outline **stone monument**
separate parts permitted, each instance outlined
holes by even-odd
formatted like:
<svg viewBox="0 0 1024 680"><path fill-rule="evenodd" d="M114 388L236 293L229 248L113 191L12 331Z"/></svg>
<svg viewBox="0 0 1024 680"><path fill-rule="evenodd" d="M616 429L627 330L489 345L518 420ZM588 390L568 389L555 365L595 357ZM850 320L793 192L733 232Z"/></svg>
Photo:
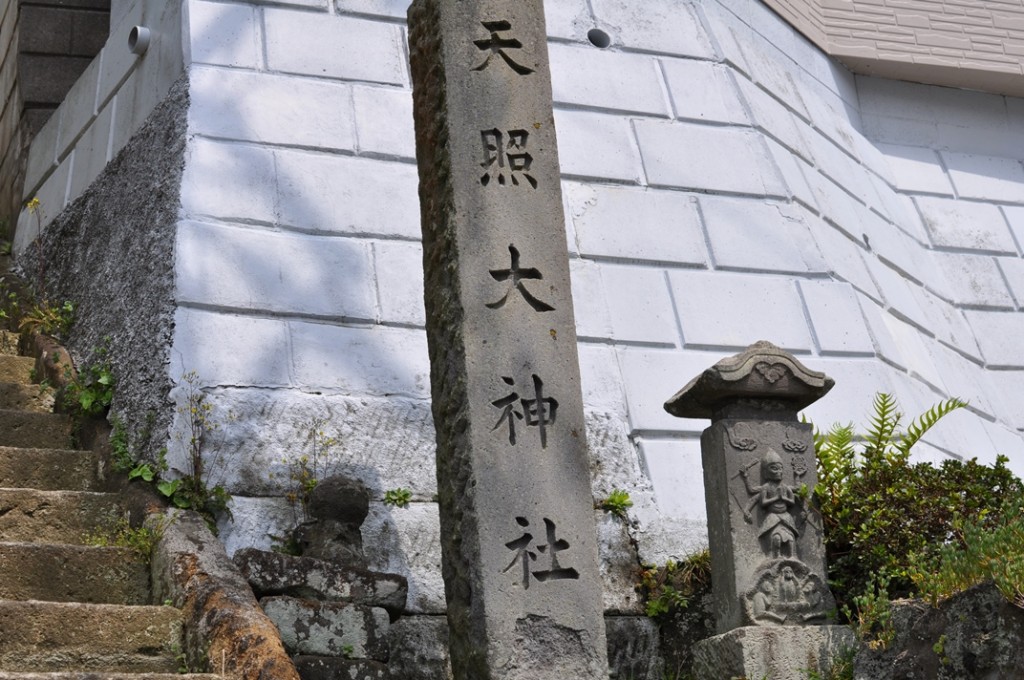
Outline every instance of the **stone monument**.
<svg viewBox="0 0 1024 680"><path fill-rule="evenodd" d="M437 437L437 461L442 550L453 672L458 680L594 679L607 677L608 669L596 538L571 294L542 0L416 0L408 10L423 240L428 342L431 362L432 404Z"/></svg>
<svg viewBox="0 0 1024 680"><path fill-rule="evenodd" d="M695 670L700 680L716 680L736 676L776 680L805 678L807 669L824 670L834 654L855 644L849 628L828 625L836 604L826 584L827 575L821 516L810 500L816 477L812 429L799 421L796 413L825 395L835 383L824 374L806 368L795 357L763 340L706 370L665 403L666 411L678 417L711 419L712 425L703 432L701 440L717 635L698 644L694 651Z"/></svg>

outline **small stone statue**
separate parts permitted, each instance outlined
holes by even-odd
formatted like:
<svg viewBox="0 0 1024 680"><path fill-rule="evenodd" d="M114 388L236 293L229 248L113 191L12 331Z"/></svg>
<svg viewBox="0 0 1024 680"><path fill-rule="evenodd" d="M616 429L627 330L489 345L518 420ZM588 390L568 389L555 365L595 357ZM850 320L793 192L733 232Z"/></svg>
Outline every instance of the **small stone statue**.
<svg viewBox="0 0 1024 680"><path fill-rule="evenodd" d="M739 473L744 481L747 491L753 497L744 509L744 519L749 523L753 522L752 512L756 506L760 508L763 515L759 523L759 536L769 556L773 558L788 557L796 557L796 539L800 536L792 510L797 501L793 488L782 480L784 467L781 457L775 450L770 448L760 462L763 484L753 486L748 476L750 468L742 468Z"/></svg>

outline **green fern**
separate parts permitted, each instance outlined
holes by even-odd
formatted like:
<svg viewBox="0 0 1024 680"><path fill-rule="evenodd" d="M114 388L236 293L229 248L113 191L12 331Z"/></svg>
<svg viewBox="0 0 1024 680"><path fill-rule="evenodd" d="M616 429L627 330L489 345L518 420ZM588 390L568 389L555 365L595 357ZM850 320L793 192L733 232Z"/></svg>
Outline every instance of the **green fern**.
<svg viewBox="0 0 1024 680"><path fill-rule="evenodd" d="M871 418L869 428L866 434L866 442L865 457L869 459L887 455L893 446L899 439L899 435L897 431L902 415L898 410L897 402L891 394L880 392L875 395L873 404L874 412Z"/></svg>
<svg viewBox="0 0 1024 680"><path fill-rule="evenodd" d="M910 449L943 417L954 410L968 406L966 402L953 397L935 405L912 422L903 436L897 446L902 454L909 455Z"/></svg>

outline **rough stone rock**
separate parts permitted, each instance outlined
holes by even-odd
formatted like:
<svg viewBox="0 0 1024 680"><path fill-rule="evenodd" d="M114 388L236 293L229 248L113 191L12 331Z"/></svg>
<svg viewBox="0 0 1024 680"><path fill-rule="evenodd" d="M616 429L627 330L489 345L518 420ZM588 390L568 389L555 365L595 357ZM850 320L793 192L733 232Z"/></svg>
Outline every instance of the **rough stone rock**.
<svg viewBox="0 0 1024 680"><path fill-rule="evenodd" d="M1007 601L992 583L986 583L954 596L934 607L919 600L905 600L893 604L893 621L897 637L885 650L862 647L855 659L854 680L906 680L924 678L931 680L1019 680L1024 674L1024 609Z"/></svg>
<svg viewBox="0 0 1024 680"><path fill-rule="evenodd" d="M765 677L775 680L806 680L811 670L827 677L832 661L856 645L856 638L851 628L844 626L746 626L732 629L728 632L702 641L695 645L693 652L694 661L693 672L695 680L719 680L736 677L759 679Z"/></svg>
<svg viewBox="0 0 1024 680"><path fill-rule="evenodd" d="M308 508L309 515L320 520L331 520L358 528L366 518L369 508L369 493L365 485L357 479L337 475L321 480L310 494Z"/></svg>
<svg viewBox="0 0 1024 680"><path fill-rule="evenodd" d="M205 659L221 660L225 674L240 680L271 678L278 680L299 680L299 676L285 651L281 638L273 623L260 608L247 583L224 552L220 543L209 531L205 523L196 513L176 511L164 525L163 535L153 554L152 562L154 601L169 599L184 612L186 633L185 650L191 663L198 663Z"/></svg>
<svg viewBox="0 0 1024 680"><path fill-rule="evenodd" d="M609 676L612 680L661 680L663 676L663 665L661 657L658 625L652 619L642 616L606 616L605 621L608 646Z"/></svg>
<svg viewBox="0 0 1024 680"><path fill-rule="evenodd" d="M280 596L261 598L260 603L267 615L277 625L286 648L291 654L329 656L362 659L366 658L387 662L389 654L388 640L389 617L384 609L339 602L323 602Z"/></svg>
<svg viewBox="0 0 1024 680"><path fill-rule="evenodd" d="M362 659L345 659L332 657L314 656L296 656L294 661L303 680L389 680L390 676L388 666L378 661Z"/></svg>
<svg viewBox="0 0 1024 680"><path fill-rule="evenodd" d="M698 601L694 600L671 619L662 623L660 630L661 638L661 651L666 671L670 673L677 673L684 669L689 670L693 665L693 649L697 642L713 636L715 632L714 603L712 594L708 593Z"/></svg>
<svg viewBox="0 0 1024 680"><path fill-rule="evenodd" d="M598 534L599 553L600 557L599 572L601 576L604 608L605 613L625 614L642 614L643 608L636 586L639 568L639 561L628 532L628 519L622 519L602 510L597 510L595 514Z"/></svg>
<svg viewBox="0 0 1024 680"><path fill-rule="evenodd" d="M452 680L452 674L448 653L448 625L446 616L419 616L405 616L392 625L389 633L391 650L389 665L392 678L404 680Z"/></svg>
<svg viewBox="0 0 1024 680"><path fill-rule="evenodd" d="M355 566L365 566L366 560L364 554L359 526L328 519L321 519L299 525L294 531L293 535L302 553L309 556Z"/></svg>
<svg viewBox="0 0 1024 680"><path fill-rule="evenodd" d="M409 593L407 608L409 613L441 614L445 612L444 584L441 573L441 555L438 510L436 503L411 503L407 508L397 508L376 502L371 504L370 514L362 528L369 568L375 571L400 574L408 579Z"/></svg>
<svg viewBox="0 0 1024 680"><path fill-rule="evenodd" d="M234 562L249 582L258 597L282 595L300 598L347 602L384 608L394 618L405 609L408 587L405 577L394 574L386 574L353 568L306 556L297 557L253 549L242 549L234 555Z"/></svg>

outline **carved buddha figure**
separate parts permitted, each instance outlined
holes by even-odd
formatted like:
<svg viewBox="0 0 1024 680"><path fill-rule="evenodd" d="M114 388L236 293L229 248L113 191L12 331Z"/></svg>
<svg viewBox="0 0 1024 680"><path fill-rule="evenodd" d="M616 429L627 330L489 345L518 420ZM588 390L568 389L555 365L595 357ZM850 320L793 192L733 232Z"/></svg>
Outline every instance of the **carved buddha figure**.
<svg viewBox="0 0 1024 680"><path fill-rule="evenodd" d="M744 509L744 517L747 522L753 522L752 512L756 507L761 509L758 527L758 535L771 558L796 557L795 544L799 535L792 509L796 502L795 492L791 486L783 481L784 466L781 457L773 449L769 449L761 461L761 473L763 482L760 486L752 484L749 478L747 468L740 472L751 500Z"/></svg>

